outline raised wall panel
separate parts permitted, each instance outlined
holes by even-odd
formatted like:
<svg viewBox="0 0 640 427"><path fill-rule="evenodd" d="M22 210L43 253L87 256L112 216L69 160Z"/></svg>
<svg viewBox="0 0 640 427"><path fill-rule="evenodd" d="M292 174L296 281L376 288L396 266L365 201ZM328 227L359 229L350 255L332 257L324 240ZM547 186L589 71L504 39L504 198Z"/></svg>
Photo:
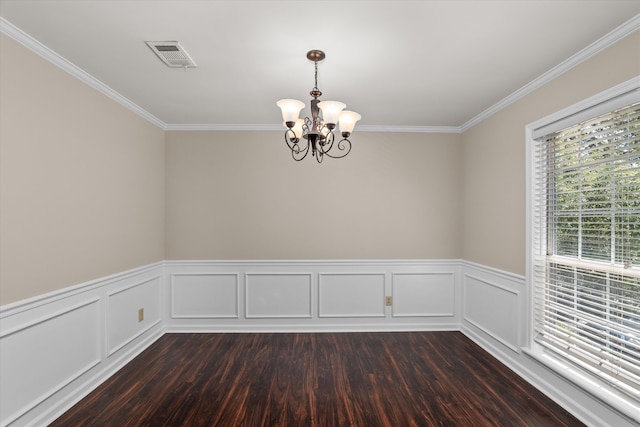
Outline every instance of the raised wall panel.
<svg viewBox="0 0 640 427"><path fill-rule="evenodd" d="M442 316L455 316L455 275L451 273L395 273L393 276L392 289L393 303L392 307L393 317L419 317Z"/></svg>
<svg viewBox="0 0 640 427"><path fill-rule="evenodd" d="M311 303L312 299L311 290L312 275L308 273L246 273L245 278L245 314L247 318L310 318L312 314Z"/></svg>
<svg viewBox="0 0 640 427"><path fill-rule="evenodd" d="M42 402L95 366L100 363L100 303L96 298L36 320L9 331L3 332L0 341L0 419L3 425L14 420Z"/></svg>
<svg viewBox="0 0 640 427"><path fill-rule="evenodd" d="M385 317L385 274L333 273L321 273L319 277L319 317Z"/></svg>
<svg viewBox="0 0 640 427"><path fill-rule="evenodd" d="M155 325L161 322L161 280L158 276L130 285L107 294L107 342L108 355L111 355L129 343ZM144 320L138 321L138 315L140 309L144 309Z"/></svg>
<svg viewBox="0 0 640 427"><path fill-rule="evenodd" d="M197 274L171 274L171 314L173 318L238 318L238 274Z"/></svg>
<svg viewBox="0 0 640 427"><path fill-rule="evenodd" d="M465 274L463 278L464 306L464 319L481 330L490 335L495 339L515 352L519 351L520 312L521 308L518 291L513 290L498 283L471 275Z"/></svg>

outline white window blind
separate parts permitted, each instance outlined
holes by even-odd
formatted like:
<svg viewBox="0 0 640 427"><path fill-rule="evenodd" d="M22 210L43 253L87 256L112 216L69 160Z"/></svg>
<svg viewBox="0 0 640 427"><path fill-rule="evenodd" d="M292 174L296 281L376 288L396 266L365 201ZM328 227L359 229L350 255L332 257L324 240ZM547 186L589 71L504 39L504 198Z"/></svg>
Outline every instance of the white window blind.
<svg viewBox="0 0 640 427"><path fill-rule="evenodd" d="M640 402L640 101L619 109L536 138L534 145L533 198L533 241L534 339L538 344Z"/></svg>

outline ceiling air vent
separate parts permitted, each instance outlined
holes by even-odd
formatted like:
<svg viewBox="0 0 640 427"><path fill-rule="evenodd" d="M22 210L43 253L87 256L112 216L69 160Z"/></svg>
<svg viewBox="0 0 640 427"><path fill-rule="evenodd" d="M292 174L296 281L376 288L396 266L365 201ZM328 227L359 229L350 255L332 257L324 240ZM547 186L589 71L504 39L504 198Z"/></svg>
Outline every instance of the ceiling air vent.
<svg viewBox="0 0 640 427"><path fill-rule="evenodd" d="M197 67L195 63L184 49L177 41L165 41L161 42L147 41L146 43L163 62L168 66L174 68L193 68Z"/></svg>

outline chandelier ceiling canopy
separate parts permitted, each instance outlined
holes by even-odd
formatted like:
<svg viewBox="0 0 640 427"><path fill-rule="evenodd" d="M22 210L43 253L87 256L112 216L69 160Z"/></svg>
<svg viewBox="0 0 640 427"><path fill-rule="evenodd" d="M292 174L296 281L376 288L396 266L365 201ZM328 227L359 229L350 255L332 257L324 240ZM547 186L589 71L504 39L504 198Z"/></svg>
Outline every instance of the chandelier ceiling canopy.
<svg viewBox="0 0 640 427"><path fill-rule="evenodd" d="M311 117L299 118L300 112L306 106L303 102L293 99L281 99L275 104L282 109L283 123L286 128L285 139L295 161L300 161L305 158L310 151L319 163L323 160L324 155L334 158L343 158L351 151L351 143L349 137L353 131L356 123L362 117L356 112L344 110L347 105L338 101L322 101L318 98L322 95L317 83L318 63L325 58L325 53L320 50L310 50L306 55L309 60L315 63L315 83L310 93L312 98L310 102ZM343 139L334 144L334 130L337 124Z"/></svg>

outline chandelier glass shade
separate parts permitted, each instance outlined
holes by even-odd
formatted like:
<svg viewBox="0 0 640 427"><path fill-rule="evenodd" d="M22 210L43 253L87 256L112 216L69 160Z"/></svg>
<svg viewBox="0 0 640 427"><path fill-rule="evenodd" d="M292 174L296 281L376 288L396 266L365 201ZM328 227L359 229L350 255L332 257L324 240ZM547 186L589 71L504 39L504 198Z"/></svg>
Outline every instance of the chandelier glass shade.
<svg viewBox="0 0 640 427"><path fill-rule="evenodd" d="M303 102L293 99L281 99L275 104L281 109L285 131L285 141L291 152L294 160L302 161L310 151L318 162L322 162L324 156L335 158L345 157L351 150L351 143L348 138L353 132L356 122L362 118L359 114L352 111L344 110L346 104L336 101L322 101L318 98L323 94L317 87L317 78L318 62L325 58L324 52L317 50L312 50L307 53L307 58L315 64L315 84L310 93L312 98L310 102L311 116L303 119L299 118L300 113L305 106ZM338 125L342 139L334 144L334 130Z"/></svg>

